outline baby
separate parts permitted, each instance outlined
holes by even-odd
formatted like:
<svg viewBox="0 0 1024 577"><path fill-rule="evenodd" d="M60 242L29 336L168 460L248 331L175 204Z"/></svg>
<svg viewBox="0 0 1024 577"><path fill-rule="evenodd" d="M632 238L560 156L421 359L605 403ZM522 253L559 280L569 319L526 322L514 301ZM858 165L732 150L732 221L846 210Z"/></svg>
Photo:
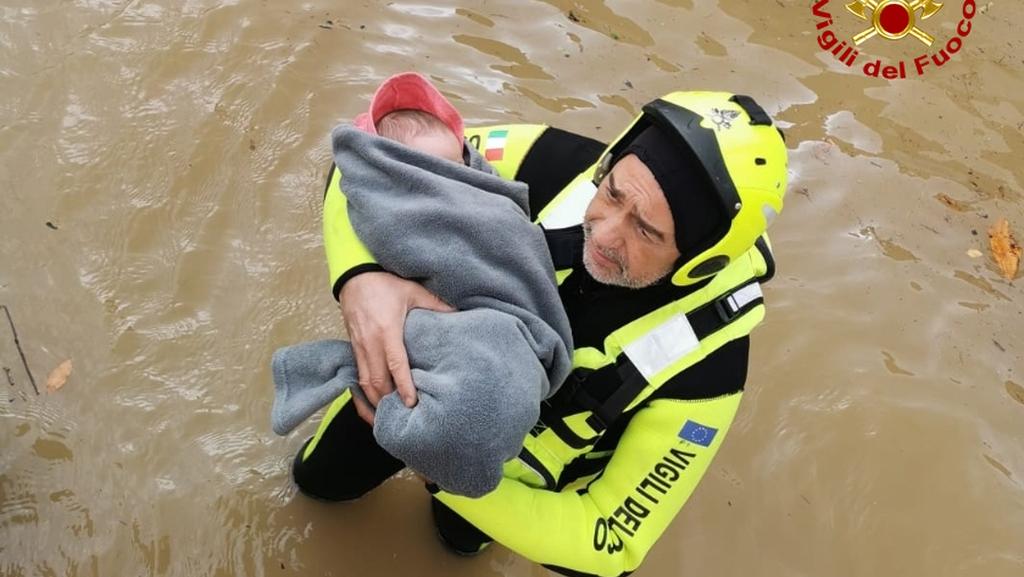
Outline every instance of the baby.
<svg viewBox="0 0 1024 577"><path fill-rule="evenodd" d="M458 310L447 314L415 308L407 314L404 337L419 404L407 408L395 392L383 397L377 407L373 435L382 448L450 492L471 496L485 495L500 482L503 462L518 456L524 438L539 416L540 403L558 389L571 370L571 329L559 297L551 258L541 229L530 221L526 184L501 179L474 148L464 145L462 119L452 105L420 75L408 73L392 77L378 89L368 112L332 131L334 157L341 181L328 194L344 194L351 229L382 268L405 278L414 279ZM354 355L348 342L329 340L284 347L274 354L273 369L276 388L272 422L276 433L284 434L347 389L360 396Z"/></svg>

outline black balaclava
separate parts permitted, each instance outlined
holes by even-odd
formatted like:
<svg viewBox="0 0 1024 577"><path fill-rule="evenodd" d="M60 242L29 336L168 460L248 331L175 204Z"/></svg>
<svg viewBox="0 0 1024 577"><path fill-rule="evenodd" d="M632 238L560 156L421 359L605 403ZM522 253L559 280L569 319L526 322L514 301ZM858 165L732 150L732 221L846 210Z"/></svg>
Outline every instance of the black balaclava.
<svg viewBox="0 0 1024 577"><path fill-rule="evenodd" d="M640 133L633 141L614 157L612 165L628 154L635 154L651 171L662 190L669 205L674 222L676 246L682 256L700 246L706 244L725 222L724 212L713 192L705 172L691 152L683 148L683 144L669 139L658 126L651 125Z"/></svg>

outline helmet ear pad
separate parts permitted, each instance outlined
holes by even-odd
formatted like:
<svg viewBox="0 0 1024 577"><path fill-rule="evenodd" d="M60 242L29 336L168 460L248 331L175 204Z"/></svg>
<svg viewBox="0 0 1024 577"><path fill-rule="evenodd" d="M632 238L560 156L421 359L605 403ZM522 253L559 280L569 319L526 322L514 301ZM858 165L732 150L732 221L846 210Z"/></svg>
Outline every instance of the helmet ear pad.
<svg viewBox="0 0 1024 577"><path fill-rule="evenodd" d="M689 273L690 278L694 279L698 279L715 274L726 268L730 262L729 256L723 255L718 255L710 258L693 267Z"/></svg>

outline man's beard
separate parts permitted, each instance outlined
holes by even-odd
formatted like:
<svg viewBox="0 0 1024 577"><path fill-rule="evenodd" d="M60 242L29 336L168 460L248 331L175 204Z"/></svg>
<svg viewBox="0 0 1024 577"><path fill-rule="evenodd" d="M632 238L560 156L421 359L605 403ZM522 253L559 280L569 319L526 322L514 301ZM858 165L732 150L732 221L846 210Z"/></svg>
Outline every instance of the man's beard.
<svg viewBox="0 0 1024 577"><path fill-rule="evenodd" d="M635 277L629 274L624 265L622 255L609 251L601 251L592 245L591 234L592 228L589 223L584 222L583 226L584 234L584 248L583 261L585 269L594 279L603 284L625 287L631 289L638 289L650 286L658 282L671 272L671 268L645 277ZM616 265L618 271L612 272L607 272L601 269L591 255L591 249L597 250Z"/></svg>

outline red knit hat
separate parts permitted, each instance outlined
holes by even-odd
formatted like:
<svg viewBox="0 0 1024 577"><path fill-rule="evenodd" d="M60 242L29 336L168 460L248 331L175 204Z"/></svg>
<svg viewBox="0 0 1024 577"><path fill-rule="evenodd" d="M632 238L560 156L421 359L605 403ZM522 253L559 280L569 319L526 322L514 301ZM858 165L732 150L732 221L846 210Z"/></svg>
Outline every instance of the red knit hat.
<svg viewBox="0 0 1024 577"><path fill-rule="evenodd" d="M380 85L374 95L370 105L369 112L358 115L353 122L356 127L372 134L377 134L376 125L387 114L400 110L418 110L435 116L448 126L461 145L463 140L464 128L461 116L448 100L424 77L414 72L405 72L390 77Z"/></svg>

